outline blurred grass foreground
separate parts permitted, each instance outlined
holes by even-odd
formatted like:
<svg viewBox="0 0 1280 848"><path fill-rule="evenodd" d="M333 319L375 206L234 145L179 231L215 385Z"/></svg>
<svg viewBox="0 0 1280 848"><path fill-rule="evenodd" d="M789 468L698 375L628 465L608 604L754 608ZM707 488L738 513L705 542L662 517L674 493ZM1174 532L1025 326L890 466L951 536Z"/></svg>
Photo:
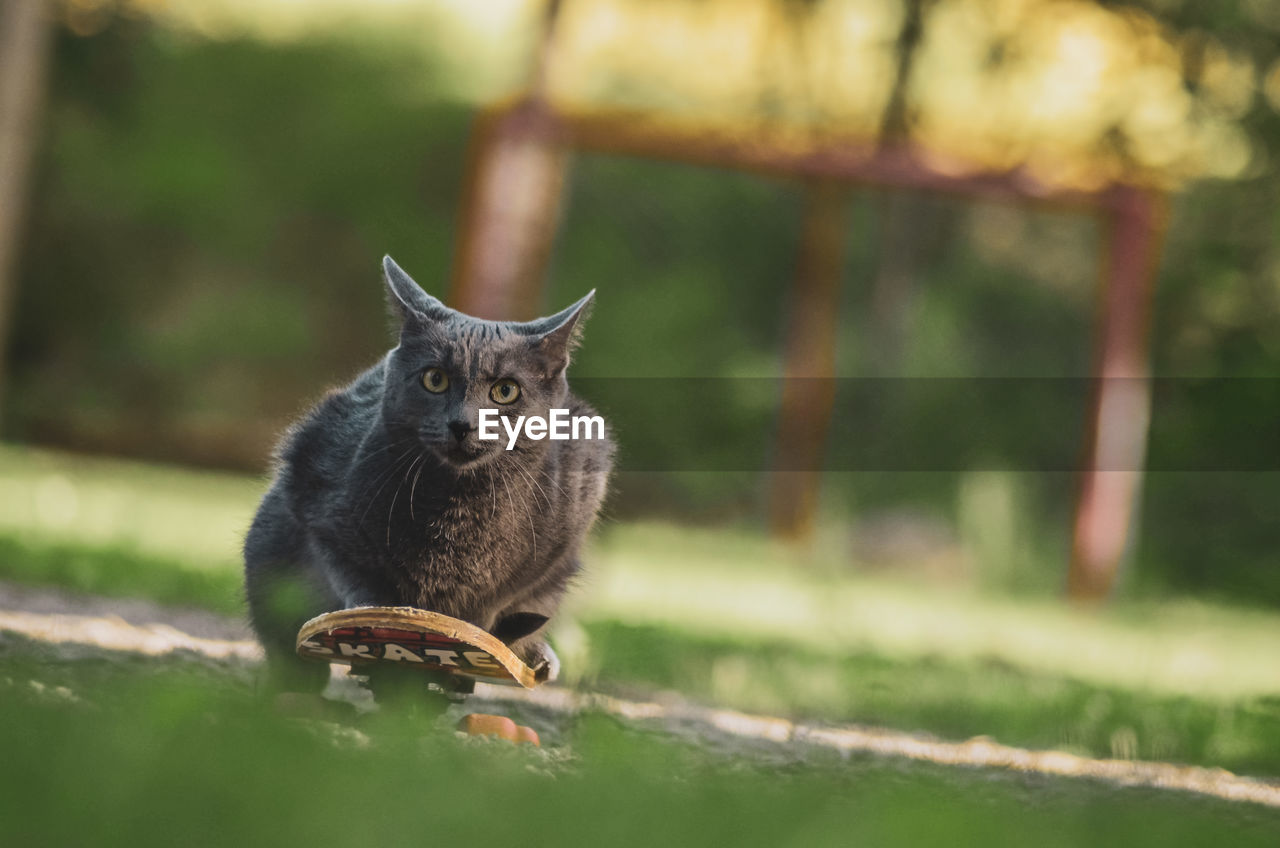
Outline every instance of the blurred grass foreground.
<svg viewBox="0 0 1280 848"><path fill-rule="evenodd" d="M544 4L535 0L470 3L97 2L55 3L43 117L33 124L31 184L7 302L0 432L9 441L241 471L263 469L276 436L310 398L351 376L385 350L388 337L375 260L389 251L436 295L448 295L477 111L525 88ZM990 15L974 0L831 0L827 3L570 1L561 4L561 47L547 73L548 96L574 110L629 111L750 131L763 123L799 137L903 135L933 153L995 169L1023 163L1040 182L1079 191L1125 175L1175 188L1153 299L1150 370L1158 377L1253 384L1218 403L1181 402L1152 420L1149 454L1163 464L1143 481L1140 518L1117 591L1138 596L1193 594L1252 604L1280 604L1277 523L1269 520L1280 483L1273 456L1254 467L1227 449L1280 416L1280 238L1280 41L1271 4L1249 2L1220 14L1185 3L1127 6L1048 0L1004 2ZM539 307L568 303L595 287L602 293L574 368L578 379L711 377L714 390L689 426L716 432L688 443L767 466L786 320L807 189L798 181L603 153L576 152L564 177L565 201ZM1095 221L1066 211L852 187L845 191L833 373L882 381L886 419L912 421L902 453L928 455L958 424L928 393L892 391L916 379L1087 378L1091 371L1098 262L1106 247ZM1009 405L992 421L994 449L971 468L824 474L826 517L868 540L897 521L919 540L961 541L981 581L998 589L1060 589L1087 393L1052 392ZM637 474L618 485L612 508L622 517L755 518L767 496L757 474ZM661 404L632 403L635 419L618 422L631 468L682 468L699 461L662 438ZM1049 471L1018 470L1050 431L1068 462ZM893 64L909 41L916 59L909 71ZM929 558L889 555L891 568Z"/></svg>

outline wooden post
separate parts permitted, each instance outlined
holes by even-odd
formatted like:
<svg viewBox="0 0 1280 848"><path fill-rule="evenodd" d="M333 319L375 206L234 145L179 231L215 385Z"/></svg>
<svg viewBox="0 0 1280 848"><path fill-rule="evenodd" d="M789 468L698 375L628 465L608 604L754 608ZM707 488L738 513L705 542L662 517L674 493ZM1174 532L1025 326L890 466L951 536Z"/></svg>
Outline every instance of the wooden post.
<svg viewBox="0 0 1280 848"><path fill-rule="evenodd" d="M43 0L6 0L0 7L0 402L2 398L5 379L5 358L15 282L18 248L24 221L33 155L40 128L40 108L44 96L52 30L49 5Z"/></svg>
<svg viewBox="0 0 1280 848"><path fill-rule="evenodd" d="M461 219L449 300L454 307L478 317L492 319L530 319L537 313L562 205L563 187L569 154L559 137L556 121L545 96L562 0L546 0L541 33L530 74L528 93L513 106L488 112L479 116L469 144Z"/></svg>
<svg viewBox="0 0 1280 848"><path fill-rule="evenodd" d="M831 182L810 183L794 283L784 358L784 378L771 491L770 516L773 533L788 539L805 540L812 534L821 480L820 470L834 401L836 337L848 225L849 200L847 190Z"/></svg>
<svg viewBox="0 0 1280 848"><path fill-rule="evenodd" d="M1088 425L1089 434L1074 527L1072 557L1068 577L1068 596L1077 601L1094 602L1105 599L1112 589L1127 545L1141 479L1150 411L1150 393L1147 354L1147 332L1151 298L1168 200L1161 194L1125 185L1115 188L1106 209L1108 228L1099 306L1099 331L1093 404Z"/></svg>
<svg viewBox="0 0 1280 848"><path fill-rule="evenodd" d="M462 213L450 297L451 306L478 317L492 319L527 319L535 316L560 215L562 192L568 157L567 150L555 143L552 120L543 101L531 97L512 108L479 116L470 144Z"/></svg>

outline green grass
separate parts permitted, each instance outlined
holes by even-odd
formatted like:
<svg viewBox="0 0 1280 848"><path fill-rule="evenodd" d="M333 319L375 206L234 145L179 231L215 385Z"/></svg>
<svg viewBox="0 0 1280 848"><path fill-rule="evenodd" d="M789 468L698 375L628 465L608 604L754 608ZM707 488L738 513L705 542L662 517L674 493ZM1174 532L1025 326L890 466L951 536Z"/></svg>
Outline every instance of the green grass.
<svg viewBox="0 0 1280 848"><path fill-rule="evenodd" d="M604 526L589 554L590 571L554 633L570 683L628 693L667 689L710 703L807 719L876 724L956 739L987 734L1009 744L1219 766L1246 773L1280 776L1280 665L1273 660L1280 640L1280 615L1181 601L1084 612L1051 601L990 597L963 590L871 578L842 567L840 549L826 545L802 554L742 531L698 531L661 525ZM236 614L243 612L238 545L265 481L0 447L0 579L56 584L95 594L145 597Z"/></svg>
<svg viewBox="0 0 1280 848"><path fill-rule="evenodd" d="M6 759L0 774L0 843L20 845L418 845L425 844L805 846L976 844L987 846L1159 845L1163 848L1212 844L1273 846L1280 811L1167 792L1120 788L1084 780L1053 780L864 757L765 762L704 752L661 735L630 730L607 717L587 713L564 732L560 753L464 740L398 715L377 716L360 725L362 739L328 726L285 719L260 707L242 676L212 673L184 662L149 659L105 668L101 663L40 656L40 647L0 638L0 747Z"/></svg>
<svg viewBox="0 0 1280 848"><path fill-rule="evenodd" d="M926 657L963 662L990 658L1032 672L1058 674L1110 686L1136 687L1170 694L1209 698L1230 698L1280 693L1280 664L1274 661L1280 634L1280 614L1204 604L1189 600L1147 604L1129 603L1098 610L1075 609L1054 599L985 596L961 587L910 583L860 575L841 565L839 551L821 549L803 554L748 535L631 524L607 529L595 549L580 608L584 616L674 626L708 635L754 635L821 650L870 650L892 658L915 659Z"/></svg>
<svg viewBox="0 0 1280 848"><path fill-rule="evenodd" d="M32 585L52 585L82 593L118 597L140 597L171 605L195 606L229 615L244 615L243 578L236 570L198 567L175 557L150 554L125 546L96 547L82 543L45 543L21 536L0 536L0 579Z"/></svg>
<svg viewBox="0 0 1280 848"><path fill-rule="evenodd" d="M1058 749L1094 756L1156 760L1213 765L1249 775L1280 775L1280 698L1261 697L1223 702L1087 683L1059 675L1029 672L992 659L957 662L938 658L894 659L867 650L835 654L759 640L709 637L669 628L618 622L592 622L585 627L599 665L588 686L628 694L640 686L677 691L688 697L752 712L855 722L914 732L923 730L953 741L984 735L1032 749Z"/></svg>
<svg viewBox="0 0 1280 848"><path fill-rule="evenodd" d="M0 446L0 533L34 541L123 550L145 556L168 557L191 566L227 571L237 568L240 545L266 481L246 476L197 471L12 447Z"/></svg>

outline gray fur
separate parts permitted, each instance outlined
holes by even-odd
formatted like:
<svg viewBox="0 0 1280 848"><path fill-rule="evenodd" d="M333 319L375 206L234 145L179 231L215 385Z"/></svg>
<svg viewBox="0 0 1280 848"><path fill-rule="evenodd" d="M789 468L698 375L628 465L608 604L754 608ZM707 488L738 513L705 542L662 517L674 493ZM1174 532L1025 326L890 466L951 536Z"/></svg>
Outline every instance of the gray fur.
<svg viewBox="0 0 1280 848"><path fill-rule="evenodd" d="M565 372L593 292L559 314L527 323L484 321L454 311L426 293L387 256L383 267L390 301L401 322L398 345L345 388L332 391L291 429L278 448L275 478L259 508L245 541L246 587L251 619L279 684L290 688L322 686L326 670L295 658L294 640L302 622L323 612L363 605L409 605L458 617L499 635L532 665L558 666L541 633L579 569L579 549L600 508L612 464L612 440L529 440L522 435L511 452L505 441L479 441L475 434L479 408L499 408L504 415L547 415L551 408L570 408L572 416L597 414L569 392ZM522 391L516 403L501 407L489 398L490 385L502 378L516 379ZM442 367L451 378L447 392L433 395L423 387L420 376L427 367Z"/></svg>

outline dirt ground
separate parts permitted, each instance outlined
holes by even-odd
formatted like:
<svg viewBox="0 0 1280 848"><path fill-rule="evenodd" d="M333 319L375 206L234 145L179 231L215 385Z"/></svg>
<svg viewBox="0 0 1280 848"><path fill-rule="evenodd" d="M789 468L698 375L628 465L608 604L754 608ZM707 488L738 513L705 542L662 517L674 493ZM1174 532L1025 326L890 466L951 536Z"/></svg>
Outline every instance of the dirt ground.
<svg viewBox="0 0 1280 848"><path fill-rule="evenodd" d="M247 622L198 609L163 606L146 600L77 595L54 589L0 582L0 611L21 612L44 615L66 615L115 619L135 626L162 625L193 637L218 640L252 640L252 634Z"/></svg>

